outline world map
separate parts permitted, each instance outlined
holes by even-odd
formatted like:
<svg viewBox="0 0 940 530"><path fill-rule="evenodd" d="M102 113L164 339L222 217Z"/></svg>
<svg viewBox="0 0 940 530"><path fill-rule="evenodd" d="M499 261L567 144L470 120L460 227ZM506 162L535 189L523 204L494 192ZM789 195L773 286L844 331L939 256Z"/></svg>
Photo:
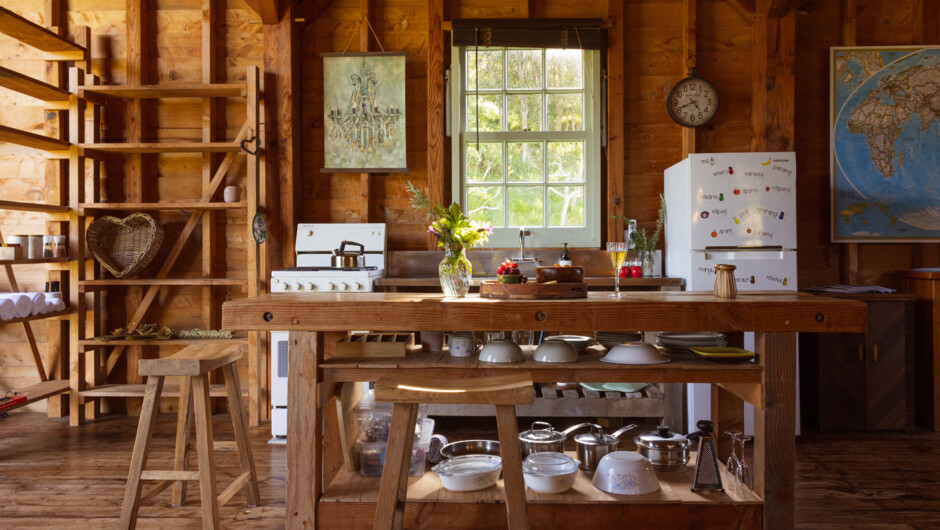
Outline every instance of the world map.
<svg viewBox="0 0 940 530"><path fill-rule="evenodd" d="M831 120L832 150L833 238L837 241L922 240L940 239L940 47L887 48L832 48L831 66L832 112Z"/></svg>

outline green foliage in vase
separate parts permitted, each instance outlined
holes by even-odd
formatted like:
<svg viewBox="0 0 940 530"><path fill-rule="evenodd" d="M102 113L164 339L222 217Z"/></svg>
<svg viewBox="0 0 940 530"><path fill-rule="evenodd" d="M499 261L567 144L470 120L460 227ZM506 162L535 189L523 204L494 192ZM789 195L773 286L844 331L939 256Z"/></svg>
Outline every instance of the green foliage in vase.
<svg viewBox="0 0 940 530"><path fill-rule="evenodd" d="M656 223L656 227L652 234L649 234L645 228L640 228L633 232L630 236L636 251L647 251L654 250L658 242L664 226L666 214L666 206L664 196L662 193L659 194L660 206ZM611 218L621 219L625 225L630 221L625 215L612 215Z"/></svg>
<svg viewBox="0 0 940 530"><path fill-rule="evenodd" d="M449 208L435 202L422 190L415 187L409 180L406 187L411 197L410 203L413 207L424 212L430 223L427 231L437 238L439 247L451 252L458 252L463 249L478 246L487 240L492 230L491 227L477 221L471 221L463 212L458 203L452 203Z"/></svg>

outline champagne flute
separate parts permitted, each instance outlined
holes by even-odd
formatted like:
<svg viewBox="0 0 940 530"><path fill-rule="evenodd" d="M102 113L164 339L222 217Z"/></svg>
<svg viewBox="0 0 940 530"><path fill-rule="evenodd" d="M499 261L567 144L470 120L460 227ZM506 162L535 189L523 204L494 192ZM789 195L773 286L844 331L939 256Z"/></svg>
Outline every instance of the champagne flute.
<svg viewBox="0 0 940 530"><path fill-rule="evenodd" d="M614 278L615 292L609 297L620 298L619 281L619 273L624 261L626 253L625 243L621 242L607 242L607 252L614 270L613 274Z"/></svg>

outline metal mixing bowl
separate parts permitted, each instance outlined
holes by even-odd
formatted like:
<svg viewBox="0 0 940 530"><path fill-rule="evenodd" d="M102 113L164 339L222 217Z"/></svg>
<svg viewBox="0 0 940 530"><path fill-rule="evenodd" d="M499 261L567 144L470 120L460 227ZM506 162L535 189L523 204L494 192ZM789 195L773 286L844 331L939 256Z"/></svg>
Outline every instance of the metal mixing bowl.
<svg viewBox="0 0 940 530"><path fill-rule="evenodd" d="M500 445L498 441L484 440L467 440L463 441L453 442L444 446L441 450L441 455L445 458L453 458L459 456L479 454L484 454L500 456Z"/></svg>

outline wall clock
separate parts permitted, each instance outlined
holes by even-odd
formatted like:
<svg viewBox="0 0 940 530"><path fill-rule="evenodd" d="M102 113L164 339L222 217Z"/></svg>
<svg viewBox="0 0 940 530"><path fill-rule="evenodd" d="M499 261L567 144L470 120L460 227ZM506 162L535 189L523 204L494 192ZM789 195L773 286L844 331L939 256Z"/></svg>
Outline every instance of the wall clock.
<svg viewBox="0 0 940 530"><path fill-rule="evenodd" d="M696 127L704 124L713 118L716 113L718 105L718 93L714 86L706 79L696 76L694 67L691 67L688 76L677 83L670 91L667 102L667 108L671 118L680 125L687 127Z"/></svg>

